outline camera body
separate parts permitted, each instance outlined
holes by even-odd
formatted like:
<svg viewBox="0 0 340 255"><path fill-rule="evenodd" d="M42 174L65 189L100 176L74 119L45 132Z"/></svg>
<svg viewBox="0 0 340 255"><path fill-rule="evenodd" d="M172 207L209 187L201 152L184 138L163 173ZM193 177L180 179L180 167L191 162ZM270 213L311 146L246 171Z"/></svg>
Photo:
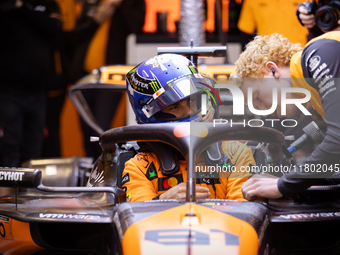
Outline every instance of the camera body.
<svg viewBox="0 0 340 255"><path fill-rule="evenodd" d="M321 29L326 31L330 31L339 26L338 21L340 18L340 1L338 0L319 0L319 3L317 4L314 2L307 1L305 4L305 8L309 13L314 14L315 18L316 25Z"/></svg>

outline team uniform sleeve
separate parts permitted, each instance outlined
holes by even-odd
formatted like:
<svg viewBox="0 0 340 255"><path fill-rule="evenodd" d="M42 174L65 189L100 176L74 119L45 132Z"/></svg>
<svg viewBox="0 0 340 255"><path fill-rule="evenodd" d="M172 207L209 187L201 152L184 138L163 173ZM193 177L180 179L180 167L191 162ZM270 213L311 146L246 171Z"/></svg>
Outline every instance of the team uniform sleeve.
<svg viewBox="0 0 340 255"><path fill-rule="evenodd" d="M303 51L301 58L301 65L304 77L308 84L318 90L321 99L322 105L325 115L325 121L327 125L327 131L324 139L307 159L304 163L304 167L298 168L288 174L284 177L279 179L278 183L278 187L281 193L287 197L293 197L298 193L315 184L319 183L322 179L330 177L339 170L340 140L340 117L339 113L340 105L340 60L338 56L340 56L340 41L332 39L318 39L307 46ZM313 168L318 169L319 166L322 172L312 171Z"/></svg>
<svg viewBox="0 0 340 255"><path fill-rule="evenodd" d="M227 147L227 154L235 168L231 173L228 178L227 183L227 188L226 199L231 199L236 200L245 201L247 200L243 197L241 189L244 182L252 176L250 172L250 168L256 164L254 159L252 153L251 149L243 144L238 142L230 142Z"/></svg>
<svg viewBox="0 0 340 255"><path fill-rule="evenodd" d="M151 181L149 181L145 175L147 169L141 161L141 159L148 159L147 154L138 154L132 159L131 159L125 163L125 167L123 171L122 180L122 189L126 190L126 194L128 199L133 202L151 200L157 196L157 192L154 187Z"/></svg>

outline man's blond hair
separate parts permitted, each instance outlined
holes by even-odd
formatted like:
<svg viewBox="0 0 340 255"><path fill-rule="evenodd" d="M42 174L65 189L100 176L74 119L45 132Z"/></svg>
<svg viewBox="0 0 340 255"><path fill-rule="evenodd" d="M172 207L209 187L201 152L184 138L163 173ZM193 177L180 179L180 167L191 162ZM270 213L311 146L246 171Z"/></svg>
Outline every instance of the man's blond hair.
<svg viewBox="0 0 340 255"><path fill-rule="evenodd" d="M240 54L238 59L235 64L236 68L235 73L230 77L235 78L242 78L263 77L264 74L268 73L268 70L266 70L265 66L268 61L272 61L280 67L289 67L291 58L298 51L302 50L301 44L295 44L291 43L288 39L279 34L275 33L269 36L256 36L251 42L247 44L244 52Z"/></svg>

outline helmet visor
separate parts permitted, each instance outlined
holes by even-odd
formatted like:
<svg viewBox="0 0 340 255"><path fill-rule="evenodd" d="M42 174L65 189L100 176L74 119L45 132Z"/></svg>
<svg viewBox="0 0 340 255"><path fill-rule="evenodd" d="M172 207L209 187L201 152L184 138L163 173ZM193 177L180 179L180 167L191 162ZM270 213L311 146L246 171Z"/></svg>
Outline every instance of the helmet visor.
<svg viewBox="0 0 340 255"><path fill-rule="evenodd" d="M149 118L155 114L161 111L167 107L184 99L202 92L203 90L208 88L203 84L206 84L205 78L201 75L197 74L195 75L189 75L169 83L160 89L151 96L143 107L142 109L145 115Z"/></svg>

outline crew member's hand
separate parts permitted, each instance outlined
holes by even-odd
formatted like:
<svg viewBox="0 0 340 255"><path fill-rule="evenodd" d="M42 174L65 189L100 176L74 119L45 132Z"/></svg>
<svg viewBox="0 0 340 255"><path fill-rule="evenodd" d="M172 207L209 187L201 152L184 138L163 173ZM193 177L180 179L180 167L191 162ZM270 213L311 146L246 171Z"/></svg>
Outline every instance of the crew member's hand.
<svg viewBox="0 0 340 255"><path fill-rule="evenodd" d="M301 21L304 25L305 27L309 29L313 28L316 24L315 21L315 17L314 15L309 13L306 9L304 5L300 5L298 9L299 13L300 11L299 17Z"/></svg>
<svg viewBox="0 0 340 255"><path fill-rule="evenodd" d="M101 24L104 20L113 15L117 7L121 4L122 0L104 0L106 1L101 1L93 18L99 24Z"/></svg>
<svg viewBox="0 0 340 255"><path fill-rule="evenodd" d="M254 201L257 197L269 198L274 199L282 197L282 195L278 189L277 185L278 179L279 178L270 178L264 175L255 175L249 179L243 184L242 189L242 193L245 199L246 199L250 201Z"/></svg>
<svg viewBox="0 0 340 255"><path fill-rule="evenodd" d="M159 199L170 199L185 200L186 196L186 183L181 183L171 188L167 191L164 193L160 195ZM210 194L209 190L207 187L203 187L198 185L196 185L196 198L199 199L205 199L209 198Z"/></svg>

